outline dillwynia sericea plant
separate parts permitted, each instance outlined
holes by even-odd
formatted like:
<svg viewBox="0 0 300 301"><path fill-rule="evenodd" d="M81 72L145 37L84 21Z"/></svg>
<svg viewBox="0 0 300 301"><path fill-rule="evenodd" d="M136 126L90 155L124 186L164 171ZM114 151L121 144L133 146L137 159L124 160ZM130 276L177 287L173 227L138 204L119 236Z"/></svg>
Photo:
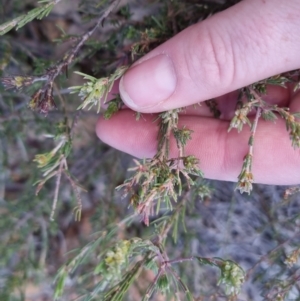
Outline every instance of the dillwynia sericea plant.
<svg viewBox="0 0 300 301"><path fill-rule="evenodd" d="M202 199L210 195L209 188L200 180L205 176L201 170L201 161L193 155L186 155L185 147L193 137L193 131L184 126L180 127L178 122L185 107L160 113L154 120L158 126L158 145L156 155L152 158L146 158L142 161L134 160L135 166L130 168L131 176L116 188L125 196L129 196L130 205L136 210L134 214L98 233L96 238L79 251L70 261L62 266L56 277L55 299L59 299L64 291L67 281L92 254L97 254L93 271L83 281L91 276L96 284L88 283L89 292L83 294L82 300L121 301L144 268L153 271L154 278L146 290L143 300L149 300L157 290L180 301L181 292L188 301L194 298L188 287L178 274L174 266L183 262L192 262L202 265L208 265L219 269L219 285L224 287L225 294L232 300L237 297L246 278L246 274L238 264L230 260L194 256L169 259L166 250L167 235L172 231L173 242L178 242L178 226L181 222L184 228L184 217L191 196L195 194ZM104 118L109 118L123 108L123 103L119 95L107 102L108 96L117 80L122 77L132 62L188 25L199 20L199 15L187 20L181 13L188 7L198 9L202 19L228 6L219 4L189 5L183 2L171 1L167 7L167 14L160 18L152 17L147 21L147 25L138 31L134 26L128 26L124 34L127 40L137 37L126 56L125 64L119 62L114 70L107 75L99 78L76 71L75 73L83 77L84 84L68 88L71 94L77 94L81 102L77 110L88 110L103 111ZM235 114L231 121L228 131L235 130L241 132L246 125L250 128L249 147L242 164L236 187L241 193L250 193L255 177L252 172L252 164L255 153L255 134L261 118L273 122L280 118L284 119L292 147L300 148L300 129L299 114L289 112L289 108L283 108L267 103L264 99L268 85L275 85L285 87L292 83L296 92L300 86L300 72L298 70L269 78L241 89L236 106ZM107 4L97 17L96 24L80 36L74 37L74 45L59 62L46 69L43 74L32 76L19 75L2 77L1 81L6 89L25 90L30 87L36 89L29 99L28 107L46 116L58 107L54 100L57 78L76 62L82 49L118 5L120 1L102 1ZM82 204L80 191L84 190L69 171L67 161L72 150L73 132L78 116L71 123L66 118L55 126L56 133L46 136L55 140L56 146L50 151L36 155L34 160L42 172L42 179L36 182L38 194L48 180L56 178L55 191L50 219L53 220L57 203L62 174L68 179L74 191L78 203L75 209L75 219L80 220ZM0 26L1 36L14 28L19 29L35 18L40 19L48 15L53 7L62 0L45 0L39 2L40 6ZM123 227L131 225L138 215L145 225L154 227L153 233L146 239L136 237L128 239L118 239L116 233ZM220 114L216 100L205 101L215 118L219 118ZM286 258L286 264L292 265L300 254L298 248ZM170 157L170 141L176 141L177 153L175 157ZM121 13L124 18L130 19L129 9L123 9ZM292 188L287 191L287 195L297 192L299 188ZM135 119L144 118L137 111ZM160 214L159 218L152 221L153 216ZM111 41L105 46L109 49ZM232 4L239 1L227 1ZM248 116L254 113L254 119ZM179 18L177 23L175 17Z"/></svg>

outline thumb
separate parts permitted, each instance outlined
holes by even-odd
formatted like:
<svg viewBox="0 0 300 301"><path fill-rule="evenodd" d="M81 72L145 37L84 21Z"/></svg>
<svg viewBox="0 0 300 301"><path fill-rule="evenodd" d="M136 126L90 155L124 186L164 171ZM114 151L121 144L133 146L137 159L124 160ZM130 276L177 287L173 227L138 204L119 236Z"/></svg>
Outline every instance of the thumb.
<svg viewBox="0 0 300 301"><path fill-rule="evenodd" d="M279 0L245 0L230 8L186 29L146 55L132 66L123 77L120 82L120 93L123 100L130 108L142 112L158 112L185 106L219 96L257 81L283 72L292 70L300 67L300 37L298 33L300 22L299 16L300 8L300 1L296 0L283 1Z"/></svg>

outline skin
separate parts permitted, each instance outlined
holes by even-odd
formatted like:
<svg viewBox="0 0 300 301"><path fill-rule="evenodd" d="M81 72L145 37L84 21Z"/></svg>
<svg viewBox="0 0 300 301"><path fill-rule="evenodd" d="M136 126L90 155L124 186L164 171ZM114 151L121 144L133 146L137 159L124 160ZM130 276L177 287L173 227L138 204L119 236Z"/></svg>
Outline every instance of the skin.
<svg viewBox="0 0 300 301"><path fill-rule="evenodd" d="M186 148L186 155L196 155L200 160L200 167L207 178L221 180L236 181L242 165L243 159L248 150L249 127L245 126L240 134L234 129L228 134L229 123L233 116L237 94L235 90L275 74L300 68L300 37L298 33L300 26L300 1L294 0L287 2L279 0L244 0L236 5L200 23L188 28L152 51L131 67L121 80L119 91L128 108L118 113L109 120L99 119L96 128L97 135L105 143L139 158L152 157L156 152L158 127L153 121L158 112L180 107L189 107L181 115L179 123L194 131L192 137ZM254 182L270 184L292 185L300 182L300 153L298 149L293 149L283 120L279 118L275 123L259 120L257 131L255 137L253 166ZM290 108L291 112L300 112L300 95L293 92L293 87L284 88L272 86L268 88L268 93L263 99L271 103ZM216 97L222 114L220 119L213 118L205 105L194 107L192 104ZM137 123L131 109L145 113ZM177 156L176 146L173 140L171 147L171 156Z"/></svg>

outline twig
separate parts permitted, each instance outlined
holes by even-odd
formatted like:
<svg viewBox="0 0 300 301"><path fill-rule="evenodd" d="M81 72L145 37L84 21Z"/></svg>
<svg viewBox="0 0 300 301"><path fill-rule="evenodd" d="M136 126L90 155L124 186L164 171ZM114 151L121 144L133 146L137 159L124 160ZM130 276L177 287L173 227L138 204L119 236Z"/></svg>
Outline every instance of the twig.
<svg viewBox="0 0 300 301"><path fill-rule="evenodd" d="M47 72L44 76L47 76L47 83L51 82L52 81L70 64L71 64L75 57L78 53L80 49L88 39L92 36L95 31L115 8L119 4L120 0L114 0L111 4L106 10L103 15L101 15L96 24L89 30L84 34L83 35L77 45L71 50L70 54L65 57L61 62Z"/></svg>
<svg viewBox="0 0 300 301"><path fill-rule="evenodd" d="M38 218L38 221L41 227L42 244L42 247L39 260L39 267L44 268L46 264L46 260L48 251L49 250L48 239L48 234L47 230L48 230L46 222L47 221L43 218Z"/></svg>
<svg viewBox="0 0 300 301"><path fill-rule="evenodd" d="M151 296L154 289L160 277L164 271L164 269L165 265L161 265L158 272L155 277L153 281L149 287L148 288L145 294L146 300L148 300Z"/></svg>
<svg viewBox="0 0 300 301"><path fill-rule="evenodd" d="M261 115L262 109L259 107L258 106L256 113L256 115L251 128L251 135L249 141L249 153L253 158L254 142L254 137L257 129L258 121Z"/></svg>
<svg viewBox="0 0 300 301"><path fill-rule="evenodd" d="M261 257L254 265L254 266L249 269L246 274L245 278L247 281L257 266L262 262L267 259L271 258L271 255L277 251L292 240L300 235L300 233L297 233L292 237L286 240L274 248L266 254Z"/></svg>
<svg viewBox="0 0 300 301"><path fill-rule="evenodd" d="M265 104L265 103L261 97L255 90L256 89L254 89L250 86L249 85L249 90L250 92L254 97L255 98L254 103L257 102L259 102L263 107Z"/></svg>
<svg viewBox="0 0 300 301"><path fill-rule="evenodd" d="M48 69L43 75L39 76L31 76L27 77L21 76L6 77L2 78L2 82L6 89L11 89L13 88L19 90L36 82L41 81L45 82L42 87L33 94L30 101L29 106L31 109L36 110L46 115L47 115L50 110L57 108L53 98L53 91L54 81L58 75L60 75L63 71L67 72L67 68L74 60L78 53L80 49L85 43L93 34L95 31L115 8L119 4L120 0L113 0L105 11L98 19L97 23L89 30L79 38L79 42L77 44L69 53L65 55L63 59L53 66ZM56 0L57 2L62 0Z"/></svg>
<svg viewBox="0 0 300 301"><path fill-rule="evenodd" d="M190 256L192 257L183 258L179 258L168 261L167 263L170 265L174 264L179 263L190 261L192 261L196 259L196 257L194 256Z"/></svg>
<svg viewBox="0 0 300 301"><path fill-rule="evenodd" d="M252 190L253 186L252 187L253 182L252 165L254 149L254 137L257 129L258 121L260 117L262 112L262 108L259 106L258 108L257 106L255 118L251 126L251 133L249 139L248 146L249 144L249 150L244 159L242 169L238 177L238 182L236 188L236 189L240 190L241 193L245 192L249 194ZM259 102L263 101L259 97L256 92L255 94L259 98L255 100Z"/></svg>
<svg viewBox="0 0 300 301"><path fill-rule="evenodd" d="M61 175L66 162L65 159L66 158L62 158L60 162L58 171L57 172L57 176L55 190L54 196L51 213L50 216L50 221L54 221L54 215L58 200L59 186L60 188Z"/></svg>
<svg viewBox="0 0 300 301"><path fill-rule="evenodd" d="M78 123L80 115L82 115L83 110L79 110L77 111L76 111L75 115L73 119L73 120L70 130L70 137L72 137L75 129Z"/></svg>
<svg viewBox="0 0 300 301"><path fill-rule="evenodd" d="M63 173L65 174L69 181L75 193L76 198L77 202L77 207L75 209L76 211L75 216L76 214L75 219L76 221L80 221L81 219L82 205L82 201L81 196L79 191L78 186L68 173L68 172Z"/></svg>
<svg viewBox="0 0 300 301"><path fill-rule="evenodd" d="M79 42L73 49L69 55L64 59L62 60L60 64L56 66L52 74L50 72L49 79L51 81L53 81L55 77L57 77L61 72L64 68L72 62L79 51L80 49L88 39L92 36L95 31L102 23L108 16L117 6L119 4L120 0L114 0L111 4L106 10L103 15L101 15L96 24L88 31L82 36Z"/></svg>
<svg viewBox="0 0 300 301"><path fill-rule="evenodd" d="M166 238L168 233L172 227L173 225L173 221L177 214L179 214L179 213L183 206L185 206L188 201L188 197L187 197L190 192L191 191L186 191L180 203L176 208L173 213L171 219L168 223L166 227L164 227L160 234L158 236L158 244L161 244L165 238Z"/></svg>
<svg viewBox="0 0 300 301"><path fill-rule="evenodd" d="M183 282L180 277L175 271L174 269L169 266L167 266L168 271L171 273L181 286L183 288L184 292L184 293L188 293L190 292L188 288Z"/></svg>

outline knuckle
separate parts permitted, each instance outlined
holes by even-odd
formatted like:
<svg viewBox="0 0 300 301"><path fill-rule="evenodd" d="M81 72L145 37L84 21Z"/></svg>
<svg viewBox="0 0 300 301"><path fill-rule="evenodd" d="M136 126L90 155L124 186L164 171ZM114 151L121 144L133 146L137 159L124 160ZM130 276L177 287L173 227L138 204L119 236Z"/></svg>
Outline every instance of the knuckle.
<svg viewBox="0 0 300 301"><path fill-rule="evenodd" d="M196 84L201 85L205 84L214 88L221 84L223 88L232 84L235 76L234 73L234 62L235 62L233 49L229 38L226 38L216 31L213 31L206 26L200 26L200 23L194 31L194 35L190 41L191 44L189 45L185 60L188 67L188 71L190 76L193 80L197 80ZM199 74L203 77L199 79Z"/></svg>

